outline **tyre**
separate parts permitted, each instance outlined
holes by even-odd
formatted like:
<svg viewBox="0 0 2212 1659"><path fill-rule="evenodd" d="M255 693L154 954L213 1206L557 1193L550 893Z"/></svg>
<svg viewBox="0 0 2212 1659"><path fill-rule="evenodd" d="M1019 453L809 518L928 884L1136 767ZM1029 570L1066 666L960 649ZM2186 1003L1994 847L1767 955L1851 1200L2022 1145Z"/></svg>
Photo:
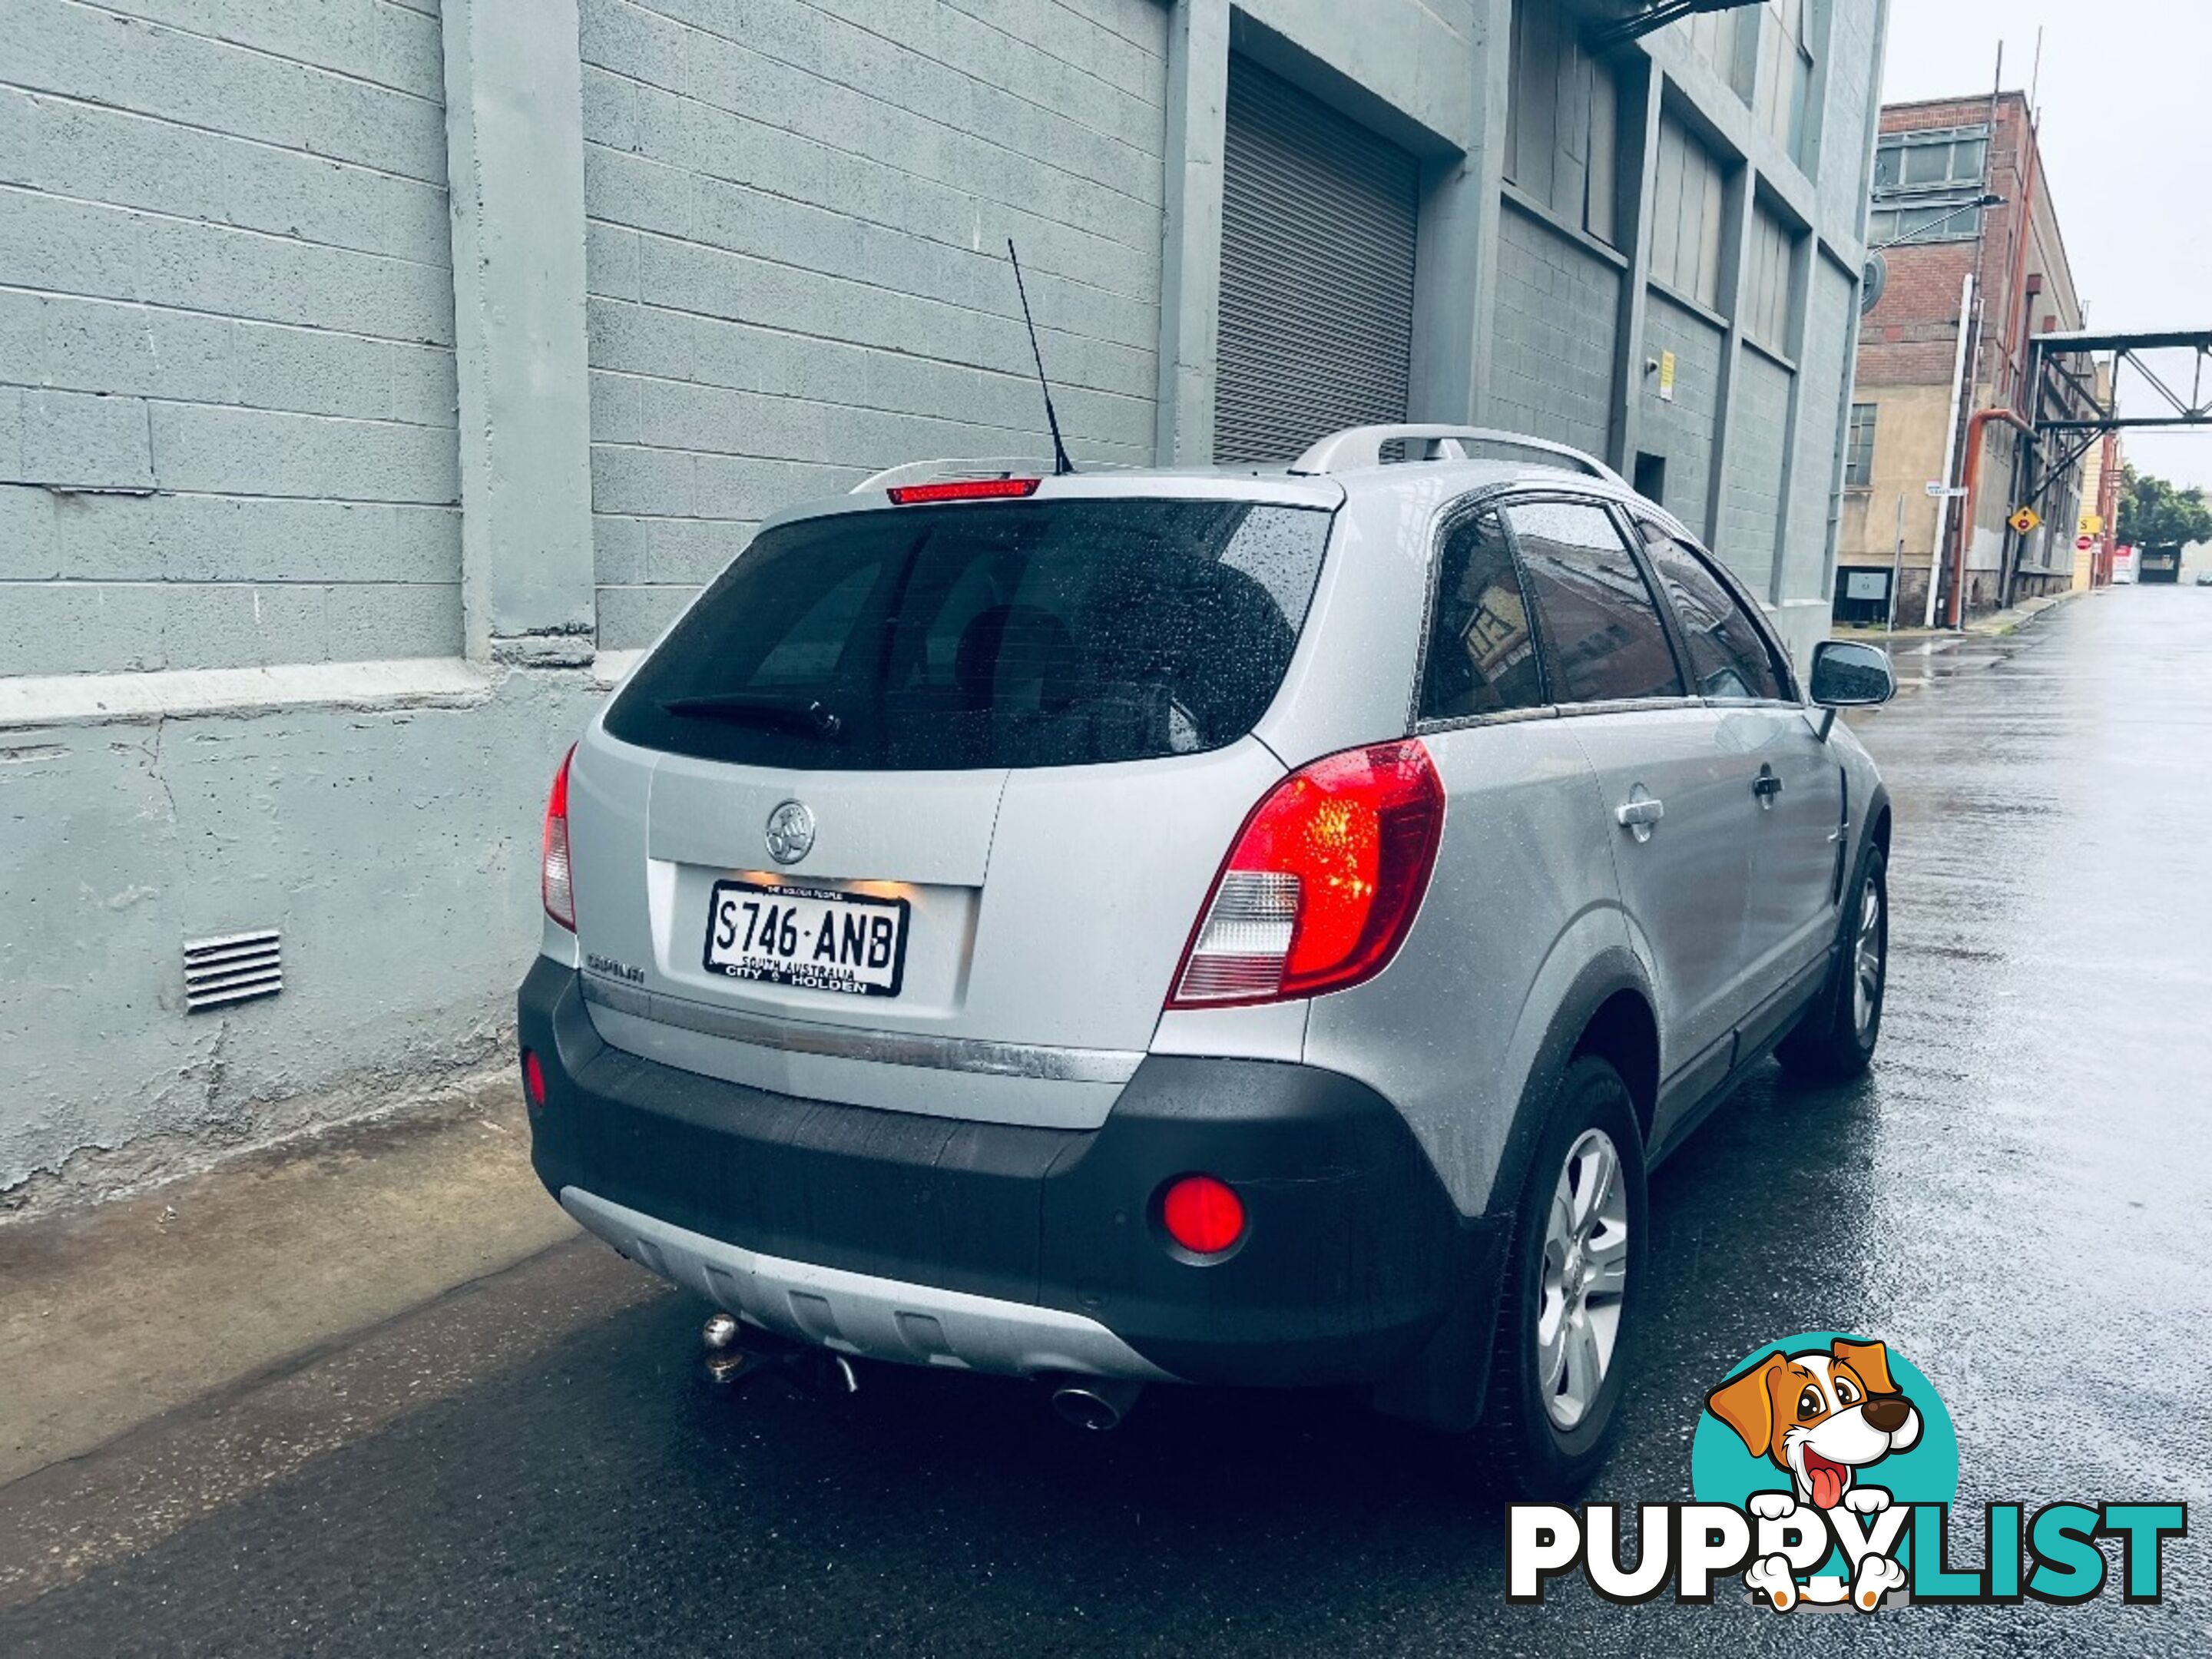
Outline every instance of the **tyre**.
<svg viewBox="0 0 2212 1659"><path fill-rule="evenodd" d="M1804 1018L1777 1048L1778 1057L1790 1073L1808 1082L1836 1083L1858 1077L1868 1070L1879 1039L1886 981L1887 915L1885 857L1879 846L1869 841L1845 905L1838 949L1827 981Z"/></svg>
<svg viewBox="0 0 2212 1659"><path fill-rule="evenodd" d="M1609 1062L1586 1054L1571 1062L1534 1155L1517 1208L1509 1251L1484 1424L1477 1431L1479 1453L1502 1485L1524 1498L1547 1500L1567 1498L1586 1484L1604 1459L1628 1368L1638 1303L1643 1292L1646 1204L1643 1142L1629 1090Z"/></svg>

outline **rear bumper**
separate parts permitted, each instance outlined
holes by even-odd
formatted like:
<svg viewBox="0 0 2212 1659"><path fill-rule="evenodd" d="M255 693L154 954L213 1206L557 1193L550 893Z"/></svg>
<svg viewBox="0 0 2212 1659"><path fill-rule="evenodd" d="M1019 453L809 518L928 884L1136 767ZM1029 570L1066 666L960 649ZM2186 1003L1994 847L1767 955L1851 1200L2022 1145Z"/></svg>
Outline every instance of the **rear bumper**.
<svg viewBox="0 0 2212 1659"><path fill-rule="evenodd" d="M548 1102L533 1117L533 1161L542 1182L586 1224L647 1266L772 1329L881 1358L1024 1374L1052 1370L1256 1386L1378 1382L1402 1371L1474 1286L1495 1285L1501 1227L1460 1217L1401 1116L1367 1087L1341 1075L1280 1063L1151 1056L1141 1064L1101 1128L1073 1131L981 1123L809 1101L669 1068L605 1044L590 1022L575 971L541 957L520 989L520 1037L544 1066ZM1246 1202L1247 1234L1226 1259L1194 1265L1164 1249L1151 1201L1164 1181L1201 1170L1231 1182Z"/></svg>
<svg viewBox="0 0 2212 1659"><path fill-rule="evenodd" d="M1152 1381L1165 1376L1097 1321L1062 1311L780 1258L677 1227L571 1187L560 1194L562 1204L578 1222L638 1263L757 1325L790 1338L847 1352L920 1364L1020 1375L1060 1372Z"/></svg>

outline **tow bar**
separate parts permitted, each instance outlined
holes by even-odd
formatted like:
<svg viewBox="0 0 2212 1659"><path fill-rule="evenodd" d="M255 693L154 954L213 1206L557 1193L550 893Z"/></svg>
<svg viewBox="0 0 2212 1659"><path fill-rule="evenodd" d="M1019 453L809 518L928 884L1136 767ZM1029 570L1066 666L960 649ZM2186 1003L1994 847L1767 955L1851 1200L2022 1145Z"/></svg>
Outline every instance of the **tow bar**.
<svg viewBox="0 0 2212 1659"><path fill-rule="evenodd" d="M717 1311L706 1321L702 1332L705 1374L711 1382L730 1388L772 1374L800 1392L817 1398L839 1399L850 1397L858 1391L858 1375L845 1355L789 1340L757 1328L748 1328L726 1311Z"/></svg>

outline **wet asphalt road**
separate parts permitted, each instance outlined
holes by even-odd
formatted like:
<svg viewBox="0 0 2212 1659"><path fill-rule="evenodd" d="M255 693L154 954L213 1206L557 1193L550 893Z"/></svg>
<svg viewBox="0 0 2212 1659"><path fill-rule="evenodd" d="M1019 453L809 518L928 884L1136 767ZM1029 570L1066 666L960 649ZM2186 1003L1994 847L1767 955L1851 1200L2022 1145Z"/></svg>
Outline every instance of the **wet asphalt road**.
<svg viewBox="0 0 2212 1659"><path fill-rule="evenodd" d="M1534 1610L1503 1604L1502 1509L1437 1442L1322 1399L1155 1393L1119 1434L1079 1437L1018 1384L878 1370L853 1402L826 1405L767 1385L720 1396L689 1376L700 1304L658 1291L585 1240L82 1460L0 1492L0 1525L39 1509L45 1593L0 1599L0 1654L1125 1653L1830 1651L2111 1654L2212 1652L2212 1579L2200 1538L2169 1544L2166 1606L1885 1610L1877 1634L1852 1615L1778 1617L1741 1604L1617 1609L1571 1583ZM1784 1091L1770 1068L1653 1180L1656 1251L1644 1352L1616 1454L1590 1496L1629 1503L1687 1496L1687 1445L1704 1391L1751 1349L1802 1329L1847 1328L1886 1337L1942 1387L1964 1447L1962 1503L2212 1497L2212 1232L2204 1221L2212 1042L2212 592L2126 589L2064 606L2016 638L1901 665L1933 684L1859 726L1887 772L1897 807L1892 976L1883 1048L1871 1079L1827 1093ZM542 1317L559 1337L518 1360L510 1337Z"/></svg>

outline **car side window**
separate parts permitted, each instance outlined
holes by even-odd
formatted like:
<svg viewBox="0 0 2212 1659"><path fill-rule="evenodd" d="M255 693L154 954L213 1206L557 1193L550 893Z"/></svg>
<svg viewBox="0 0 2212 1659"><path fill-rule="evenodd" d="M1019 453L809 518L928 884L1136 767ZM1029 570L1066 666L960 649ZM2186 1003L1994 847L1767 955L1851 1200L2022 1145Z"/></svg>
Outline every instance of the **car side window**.
<svg viewBox="0 0 2212 1659"><path fill-rule="evenodd" d="M1607 511L1590 501L1514 502L1504 510L1540 621L1547 656L1553 696L1562 704L1685 696L1673 648L1643 573Z"/></svg>
<svg viewBox="0 0 2212 1659"><path fill-rule="evenodd" d="M1713 699L1780 700L1784 682L1760 628L1698 553L1656 525L1639 520L1639 527L1656 574L1682 628L1697 694Z"/></svg>
<svg viewBox="0 0 2212 1659"><path fill-rule="evenodd" d="M1540 707L1545 703L1541 667L1527 599L1510 544L1498 512L1491 507L1462 520L1447 532L1438 562L1420 708L1423 720L1455 720Z"/></svg>

